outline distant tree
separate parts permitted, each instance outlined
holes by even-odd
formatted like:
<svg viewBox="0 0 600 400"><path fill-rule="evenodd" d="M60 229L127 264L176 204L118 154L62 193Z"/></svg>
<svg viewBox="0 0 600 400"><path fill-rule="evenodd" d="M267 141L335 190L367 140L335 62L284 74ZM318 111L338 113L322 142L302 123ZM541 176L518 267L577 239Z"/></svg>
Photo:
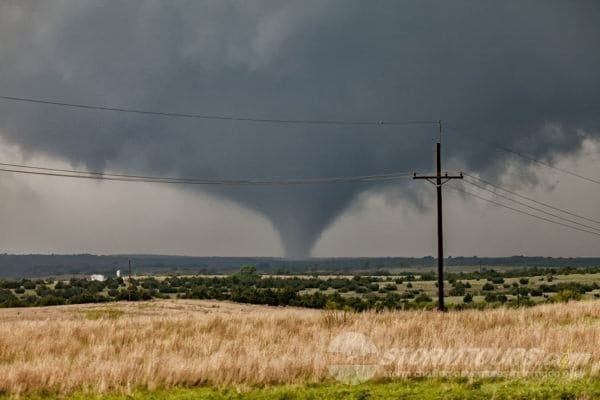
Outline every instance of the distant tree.
<svg viewBox="0 0 600 400"><path fill-rule="evenodd" d="M65 299L52 295L48 295L41 297L38 301L37 305L42 306L50 306L61 305L65 304Z"/></svg>
<svg viewBox="0 0 600 400"><path fill-rule="evenodd" d="M17 307L21 305L19 299L8 289L0 289L0 307Z"/></svg>
<svg viewBox="0 0 600 400"><path fill-rule="evenodd" d="M241 267L240 271L234 274L233 278L237 280L243 284L252 284L256 282L261 279L260 275L256 271L256 267L252 265L246 265Z"/></svg>
<svg viewBox="0 0 600 400"><path fill-rule="evenodd" d="M417 296L416 296L414 301L417 303L424 303L431 302L432 300L432 298L426 294L424 293L422 293Z"/></svg>
<svg viewBox="0 0 600 400"><path fill-rule="evenodd" d="M556 294L552 299L553 301L560 302L567 302L573 300L580 300L581 298L581 294L573 290L569 289L565 289L556 293Z"/></svg>
<svg viewBox="0 0 600 400"><path fill-rule="evenodd" d="M464 296L466 292L466 288L464 284L459 281L454 283L453 288L451 288L449 292L450 296Z"/></svg>
<svg viewBox="0 0 600 400"><path fill-rule="evenodd" d="M24 288L28 290L32 290L36 288L36 287L35 283L29 280L23 280L21 284Z"/></svg>
<svg viewBox="0 0 600 400"><path fill-rule="evenodd" d="M393 291L397 290L397 288L395 284L389 283L391 284L386 284L384 287L385 290L388 291Z"/></svg>

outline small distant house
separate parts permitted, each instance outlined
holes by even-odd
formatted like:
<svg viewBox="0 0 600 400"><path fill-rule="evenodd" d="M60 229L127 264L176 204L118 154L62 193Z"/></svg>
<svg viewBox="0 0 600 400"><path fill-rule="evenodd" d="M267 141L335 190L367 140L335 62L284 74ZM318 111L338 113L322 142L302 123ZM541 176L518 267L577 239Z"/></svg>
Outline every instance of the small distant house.
<svg viewBox="0 0 600 400"><path fill-rule="evenodd" d="M93 274L90 276L90 280L93 281L99 281L101 282L106 280L105 276L100 274Z"/></svg>

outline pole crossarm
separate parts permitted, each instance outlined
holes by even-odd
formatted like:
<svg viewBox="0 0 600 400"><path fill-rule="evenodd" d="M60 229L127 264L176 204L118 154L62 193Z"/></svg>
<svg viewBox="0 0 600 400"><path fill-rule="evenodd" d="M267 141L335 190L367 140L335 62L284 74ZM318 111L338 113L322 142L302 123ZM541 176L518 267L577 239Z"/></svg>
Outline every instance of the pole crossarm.
<svg viewBox="0 0 600 400"><path fill-rule="evenodd" d="M419 175L415 172L413 176L413 180L414 179L420 180L418 179L426 180L431 183L437 186L438 182L437 183L438 178L441 180L439 184L442 185L448 182L453 179L463 179L463 173L461 172L457 175L448 175L448 172L443 175L437 176L439 175Z"/></svg>

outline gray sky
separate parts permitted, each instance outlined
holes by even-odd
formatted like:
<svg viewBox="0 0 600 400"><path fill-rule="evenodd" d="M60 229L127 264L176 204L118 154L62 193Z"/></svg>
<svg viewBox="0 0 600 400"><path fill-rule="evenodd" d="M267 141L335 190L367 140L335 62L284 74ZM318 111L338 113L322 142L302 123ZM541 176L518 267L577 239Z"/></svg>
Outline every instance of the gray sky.
<svg viewBox="0 0 600 400"><path fill-rule="evenodd" d="M462 2L416 1L115 1L5 1L0 4L0 94L165 111L281 118L376 120L445 119L456 128L448 131L448 169L464 169L529 195L598 219L599 186L520 161L476 139L473 134L598 179L600 124L598 113L600 102L600 5L595 1ZM376 256L432 254L434 248L433 187L409 179L389 184L322 185L290 188L184 188L146 184L100 183L1 174L0 181L1 252L139 252L202 255ZM241 122L183 120L12 103L0 100L0 160L40 165L207 178L316 178L431 169L434 128L429 126L375 127L266 125ZM447 244L450 255L497 255L530 254L599 257L596 237L531 219L448 191L446 195Z"/></svg>

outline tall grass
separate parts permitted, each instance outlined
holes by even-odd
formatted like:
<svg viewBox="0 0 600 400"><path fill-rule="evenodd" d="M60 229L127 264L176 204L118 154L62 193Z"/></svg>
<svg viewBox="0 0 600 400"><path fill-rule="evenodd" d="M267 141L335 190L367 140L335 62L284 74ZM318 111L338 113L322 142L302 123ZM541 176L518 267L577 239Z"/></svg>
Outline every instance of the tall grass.
<svg viewBox="0 0 600 400"><path fill-rule="evenodd" d="M79 389L100 392L138 388L152 389L205 384L218 385L253 385L331 381L329 347L333 338L346 331L364 334L382 353L396 349L450 349L483 348L505 350L516 349L533 349L550 354L588 353L591 358L585 365L562 364L554 366L591 377L600 377L600 302L579 302L538 306L533 308L441 313L429 311L415 311L335 315L328 311L276 308L205 301L185 301L167 300L142 303L113 303L107 312L102 306L71 306L29 309L0 309L0 391L11 394L38 391L72 392ZM408 374L433 373L442 369L456 375L488 370L489 366L453 359L439 363L406 366ZM542 363L516 364L502 366L503 371L516 376L528 376L553 367ZM392 363L377 366L375 377L384 377L397 367Z"/></svg>

